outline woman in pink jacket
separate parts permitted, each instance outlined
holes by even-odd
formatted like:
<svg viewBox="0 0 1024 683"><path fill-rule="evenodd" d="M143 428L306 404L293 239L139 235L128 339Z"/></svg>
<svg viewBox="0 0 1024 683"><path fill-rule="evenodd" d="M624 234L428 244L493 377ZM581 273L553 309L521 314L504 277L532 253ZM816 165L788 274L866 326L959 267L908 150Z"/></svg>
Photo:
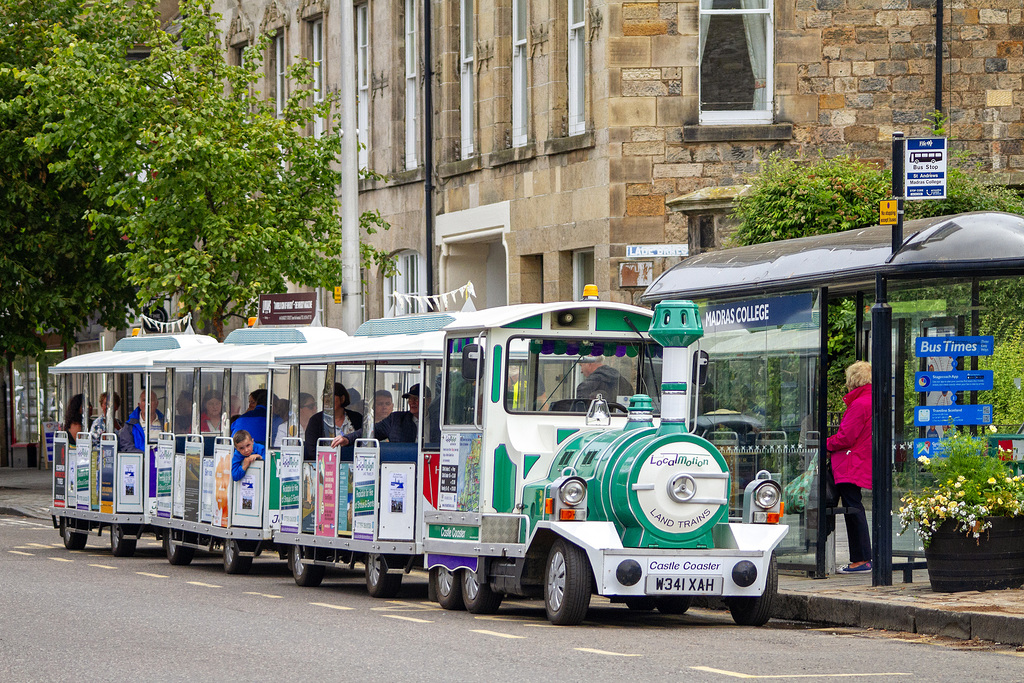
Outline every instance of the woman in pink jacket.
<svg viewBox="0 0 1024 683"><path fill-rule="evenodd" d="M847 393L844 398L847 407L836 434L827 439L827 449L830 454L837 491L844 507L850 510L845 515L850 554L850 563L839 569L839 573L871 572L871 540L861 493L861 488L872 489L872 426L871 365L864 361L856 361L845 370Z"/></svg>

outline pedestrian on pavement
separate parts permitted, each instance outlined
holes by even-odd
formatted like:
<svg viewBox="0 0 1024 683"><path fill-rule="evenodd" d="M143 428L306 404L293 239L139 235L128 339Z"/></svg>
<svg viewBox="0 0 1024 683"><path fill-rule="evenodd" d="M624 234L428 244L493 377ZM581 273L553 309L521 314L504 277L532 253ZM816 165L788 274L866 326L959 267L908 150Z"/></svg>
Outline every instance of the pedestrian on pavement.
<svg viewBox="0 0 1024 683"><path fill-rule="evenodd" d="M845 370L847 393L843 400L847 406L836 434L828 438L827 445L838 493L843 505L849 511L844 515L849 543L850 563L840 568L838 573L851 573L870 572L872 555L870 533L862 500L861 488L872 489L872 430L871 365L864 361L856 361Z"/></svg>

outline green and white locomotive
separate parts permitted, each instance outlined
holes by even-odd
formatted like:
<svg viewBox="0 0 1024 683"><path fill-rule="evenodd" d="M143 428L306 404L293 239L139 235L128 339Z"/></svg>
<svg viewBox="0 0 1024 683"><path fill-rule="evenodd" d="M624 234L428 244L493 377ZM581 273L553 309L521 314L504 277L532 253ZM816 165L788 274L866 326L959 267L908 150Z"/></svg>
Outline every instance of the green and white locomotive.
<svg viewBox="0 0 1024 683"><path fill-rule="evenodd" d="M781 524L781 488L764 471L741 492L734 488L728 464L713 444L687 432L695 342L704 334L693 302L661 302L654 311L597 301L483 311L447 325L438 490L426 489L423 546L433 586L441 606L484 613L496 610L504 595L543 595L548 617L555 624L576 624L584 618L593 592L636 607L681 613L695 595L724 597L737 623L759 625L767 621L778 584L773 551L789 529ZM742 519L730 522L730 500Z"/></svg>

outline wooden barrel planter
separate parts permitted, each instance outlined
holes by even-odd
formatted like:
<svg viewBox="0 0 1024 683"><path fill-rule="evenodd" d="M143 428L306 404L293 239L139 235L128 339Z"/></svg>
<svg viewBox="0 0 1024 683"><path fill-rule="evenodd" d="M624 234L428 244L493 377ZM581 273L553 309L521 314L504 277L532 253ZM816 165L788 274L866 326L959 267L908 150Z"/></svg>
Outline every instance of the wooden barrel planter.
<svg viewBox="0 0 1024 683"><path fill-rule="evenodd" d="M955 527L955 522L945 521L933 535L931 542L925 551L928 572L932 590L940 592L980 591L1019 588L1024 584L1024 518L991 517L992 527L976 539Z"/></svg>

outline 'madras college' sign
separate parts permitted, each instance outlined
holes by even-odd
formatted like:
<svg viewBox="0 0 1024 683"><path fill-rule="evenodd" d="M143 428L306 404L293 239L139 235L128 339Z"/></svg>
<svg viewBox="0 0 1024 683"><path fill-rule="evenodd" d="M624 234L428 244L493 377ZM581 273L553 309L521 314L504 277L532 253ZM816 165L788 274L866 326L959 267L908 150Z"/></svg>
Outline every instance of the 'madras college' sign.
<svg viewBox="0 0 1024 683"><path fill-rule="evenodd" d="M709 306L702 310L703 327L706 332L718 332L739 329L751 329L812 322L813 294L809 292L798 294L738 302L728 304Z"/></svg>

